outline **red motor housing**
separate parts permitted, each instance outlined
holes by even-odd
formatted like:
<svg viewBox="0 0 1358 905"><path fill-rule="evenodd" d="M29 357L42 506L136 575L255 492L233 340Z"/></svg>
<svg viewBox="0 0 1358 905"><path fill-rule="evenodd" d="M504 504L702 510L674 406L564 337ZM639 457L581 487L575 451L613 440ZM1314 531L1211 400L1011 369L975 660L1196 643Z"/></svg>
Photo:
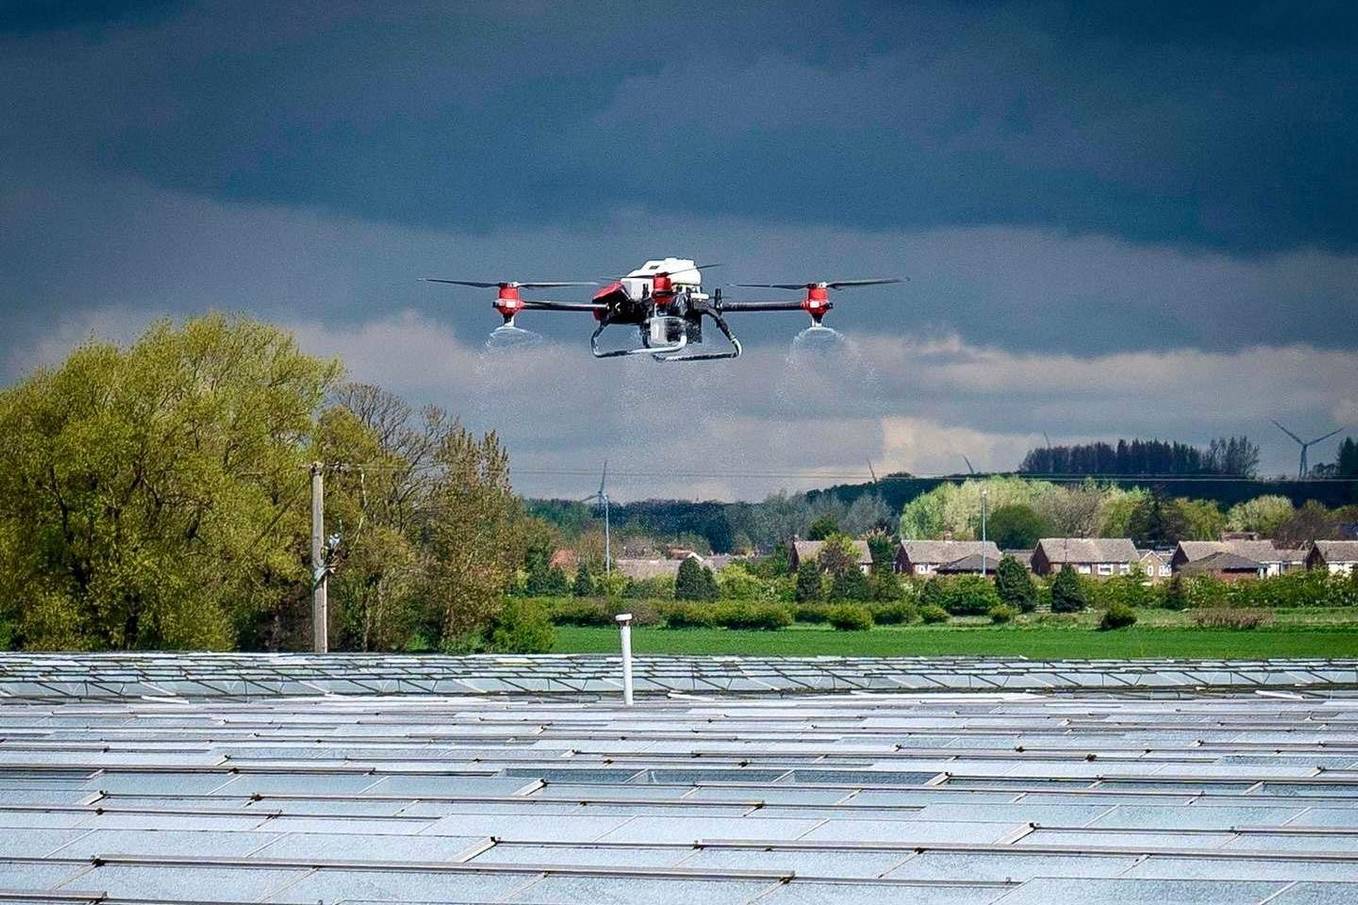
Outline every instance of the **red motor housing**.
<svg viewBox="0 0 1358 905"><path fill-rule="evenodd" d="M813 320L817 325L833 306L830 302L828 289L825 284L807 284L807 294L801 306Z"/></svg>
<svg viewBox="0 0 1358 905"><path fill-rule="evenodd" d="M493 306L498 311L507 323L524 307L517 284L508 283L499 284L497 299Z"/></svg>

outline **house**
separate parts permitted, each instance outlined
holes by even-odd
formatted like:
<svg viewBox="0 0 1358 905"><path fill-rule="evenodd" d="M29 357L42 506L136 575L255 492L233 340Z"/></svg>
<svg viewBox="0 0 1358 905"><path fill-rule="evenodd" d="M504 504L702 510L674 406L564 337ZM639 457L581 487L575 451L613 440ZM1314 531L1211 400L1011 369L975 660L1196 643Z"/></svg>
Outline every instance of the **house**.
<svg viewBox="0 0 1358 905"><path fill-rule="evenodd" d="M789 569L795 573L803 561L817 561L826 541L812 541L794 540L790 546L789 555ZM872 560L870 548L866 540L856 540L851 542L857 554L857 561L861 571L866 574L871 570Z"/></svg>
<svg viewBox="0 0 1358 905"><path fill-rule="evenodd" d="M983 553L992 565L987 568L992 569L998 565L1001 554L997 545L993 542L946 540L903 540L897 548L894 569L897 573L916 576L927 576L936 573L940 566L956 562L968 556L980 557Z"/></svg>
<svg viewBox="0 0 1358 905"><path fill-rule="evenodd" d="M676 579L682 561L690 558L696 559L701 565L706 565L703 559L696 554L691 553L687 556L679 558L614 558L612 568L634 582L660 578Z"/></svg>
<svg viewBox="0 0 1358 905"><path fill-rule="evenodd" d="M1263 564L1267 576L1279 575L1291 568L1299 567L1290 551L1277 548L1272 540L1253 538L1248 539L1228 538L1220 541L1181 541L1176 547L1170 563L1174 571L1180 571L1185 565L1217 553L1228 553Z"/></svg>
<svg viewBox="0 0 1358 905"><path fill-rule="evenodd" d="M1032 557L1034 550L1030 548L1026 549L1004 549L1001 551L1002 557L1006 556L1017 560L1024 568L1030 572L1032 571Z"/></svg>
<svg viewBox="0 0 1358 905"><path fill-rule="evenodd" d="M1050 575L1058 572L1068 564L1078 573L1103 577L1129 573L1131 564L1138 561L1141 556L1129 538L1042 538L1033 553L1033 571L1040 575Z"/></svg>
<svg viewBox="0 0 1358 905"><path fill-rule="evenodd" d="M1154 583L1168 578L1172 574L1171 553L1152 550L1141 550L1137 561L1144 575Z"/></svg>
<svg viewBox="0 0 1358 905"><path fill-rule="evenodd" d="M942 575L953 575L966 574L994 576L998 565L998 560L988 555L983 557L980 553L973 553L964 556L955 561L937 566L934 570L935 574Z"/></svg>
<svg viewBox="0 0 1358 905"><path fill-rule="evenodd" d="M1229 551L1218 551L1185 563L1177 569L1178 573L1186 576L1207 575L1223 580L1230 581L1259 578L1264 576L1267 569L1265 565L1259 562Z"/></svg>
<svg viewBox="0 0 1358 905"><path fill-rule="evenodd" d="M1323 568L1332 574L1351 574L1358 569L1358 540L1318 540L1313 542L1306 559L1306 566L1312 569Z"/></svg>

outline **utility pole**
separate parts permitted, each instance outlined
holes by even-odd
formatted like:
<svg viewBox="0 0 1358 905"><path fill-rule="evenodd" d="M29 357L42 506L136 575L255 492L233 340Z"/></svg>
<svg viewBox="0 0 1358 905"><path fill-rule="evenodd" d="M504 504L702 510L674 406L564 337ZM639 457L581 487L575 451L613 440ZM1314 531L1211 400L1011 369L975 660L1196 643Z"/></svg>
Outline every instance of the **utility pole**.
<svg viewBox="0 0 1358 905"><path fill-rule="evenodd" d="M987 572L986 553L987 531L987 513L988 489L982 486L981 493L981 532L982 536L981 559L981 577L986 577Z"/></svg>
<svg viewBox="0 0 1358 905"><path fill-rule="evenodd" d="M314 461L310 468L312 496L311 560L313 593L313 650L317 653L328 653L328 577L329 571L325 548L324 525L324 463Z"/></svg>

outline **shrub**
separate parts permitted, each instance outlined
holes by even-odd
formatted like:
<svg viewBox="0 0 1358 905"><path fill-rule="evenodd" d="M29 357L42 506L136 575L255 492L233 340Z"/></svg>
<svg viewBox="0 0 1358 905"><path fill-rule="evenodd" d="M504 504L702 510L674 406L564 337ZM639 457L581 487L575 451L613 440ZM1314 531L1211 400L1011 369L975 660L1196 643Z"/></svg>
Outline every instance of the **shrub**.
<svg viewBox="0 0 1358 905"><path fill-rule="evenodd" d="M808 602L796 604L792 609L793 617L796 622L811 624L825 624L828 620L828 606L822 603Z"/></svg>
<svg viewBox="0 0 1358 905"><path fill-rule="evenodd" d="M871 612L875 623L882 625L898 625L913 622L919 615L915 605L907 601L897 601L878 605L872 608Z"/></svg>
<svg viewBox="0 0 1358 905"><path fill-rule="evenodd" d="M919 614L922 622L926 624L938 624L948 622L950 618L948 612L939 606L931 604L927 604L919 608Z"/></svg>
<svg viewBox="0 0 1358 905"><path fill-rule="evenodd" d="M997 593L994 585L990 580L979 575L962 575L956 577L935 579L940 585L943 592L943 608L953 616L986 615L995 606L1002 602Z"/></svg>
<svg viewBox="0 0 1358 905"><path fill-rule="evenodd" d="M1002 602L991 607L989 611L989 616L993 624L1005 624L1013 621L1019 615L1019 610Z"/></svg>
<svg viewBox="0 0 1358 905"><path fill-rule="evenodd" d="M857 604L839 604L830 608L827 615L828 621L836 630L847 631L856 631L872 629L873 619L871 612L864 606Z"/></svg>
<svg viewBox="0 0 1358 905"><path fill-rule="evenodd" d="M667 627L676 629L689 628L708 628L715 627L717 623L717 614L715 608L710 605L690 603L670 604L663 608L661 612Z"/></svg>
<svg viewBox="0 0 1358 905"><path fill-rule="evenodd" d="M1213 607L1199 610L1193 613L1192 619L1200 627L1206 628L1250 630L1272 622L1274 617L1270 612L1260 610L1234 609L1222 607Z"/></svg>
<svg viewBox="0 0 1358 905"><path fill-rule="evenodd" d="M1164 586L1161 598L1161 606L1166 610L1181 611L1187 609L1189 602L1187 590L1183 577L1176 572Z"/></svg>
<svg viewBox="0 0 1358 905"><path fill-rule="evenodd" d="M995 585L996 593L1002 602L1025 613L1034 611L1037 607L1038 597L1037 589L1028 570L1013 556L1006 555L1001 558L996 571Z"/></svg>
<svg viewBox="0 0 1358 905"><path fill-rule="evenodd" d="M1128 627L1136 623L1137 615L1132 608L1123 603L1114 602L1104 612L1099 623L1099 628L1103 630L1113 630Z"/></svg>
<svg viewBox="0 0 1358 905"><path fill-rule="evenodd" d="M500 611L490 625L485 647L489 651L503 653L544 653L550 651L555 641L555 629L548 617L546 608L536 601L508 598L504 603Z"/></svg>
<svg viewBox="0 0 1358 905"><path fill-rule="evenodd" d="M804 622L809 625L821 625L830 620L830 607L824 603L798 603L792 607L792 617L794 622Z"/></svg>
<svg viewBox="0 0 1358 905"><path fill-rule="evenodd" d="M604 606L604 611L608 617L608 625L615 625L614 617L618 614L624 612L632 614L632 625L635 627L660 625L664 620L659 607L665 603L647 599L649 600L610 601Z"/></svg>
<svg viewBox="0 0 1358 905"><path fill-rule="evenodd" d="M1053 613L1071 613L1080 612L1087 608L1088 600L1085 589L1074 570L1067 564L1058 574L1052 585L1052 599L1051 608Z"/></svg>
<svg viewBox="0 0 1358 905"><path fill-rule="evenodd" d="M741 602L733 602L716 606L715 620L716 624L731 629L779 630L793 623L793 615L787 607L776 604Z"/></svg>
<svg viewBox="0 0 1358 905"><path fill-rule="evenodd" d="M651 578L627 581L620 596L629 599L673 599L675 595L676 581L663 575Z"/></svg>
<svg viewBox="0 0 1358 905"><path fill-rule="evenodd" d="M572 599L563 599L552 603L549 608L549 618L552 623L558 625L593 626L606 626L613 623L613 616L605 608L602 603L596 600Z"/></svg>
<svg viewBox="0 0 1358 905"><path fill-rule="evenodd" d="M881 602L889 602L900 601L906 597L906 592L898 576L887 567L878 568L874 565L874 570L869 576L869 596L871 600Z"/></svg>
<svg viewBox="0 0 1358 905"><path fill-rule="evenodd" d="M730 600L769 600L775 596L772 585L751 573L743 564L734 563L725 567L718 573L717 578L722 598Z"/></svg>

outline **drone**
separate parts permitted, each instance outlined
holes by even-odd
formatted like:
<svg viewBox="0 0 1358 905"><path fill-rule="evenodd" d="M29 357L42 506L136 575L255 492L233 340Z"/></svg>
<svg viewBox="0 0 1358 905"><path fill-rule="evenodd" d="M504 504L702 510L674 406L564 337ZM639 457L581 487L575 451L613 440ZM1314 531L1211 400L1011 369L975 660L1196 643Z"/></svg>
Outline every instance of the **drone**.
<svg viewBox="0 0 1358 905"><path fill-rule="evenodd" d="M657 361L700 361L738 358L743 348L724 317L733 312L803 311L810 317L812 328L821 328L824 317L834 306L829 297L831 290L896 283L899 279L850 279L780 283L736 283L736 287L804 291L802 299L748 300L727 300L718 287L710 295L702 290L702 271L720 265L698 264L692 259L670 257L649 261L622 277L611 279L601 286L600 281L489 281L425 278L429 282L498 290L493 306L504 322L496 331L517 331L516 318L524 311L590 312L598 323L590 338L591 353L598 359L648 354ZM520 291L588 286L599 287L588 303L523 298ZM600 337L611 326L634 327L638 334L638 344L621 348L601 348ZM692 350L703 342L703 318L711 320L730 347L710 352Z"/></svg>

